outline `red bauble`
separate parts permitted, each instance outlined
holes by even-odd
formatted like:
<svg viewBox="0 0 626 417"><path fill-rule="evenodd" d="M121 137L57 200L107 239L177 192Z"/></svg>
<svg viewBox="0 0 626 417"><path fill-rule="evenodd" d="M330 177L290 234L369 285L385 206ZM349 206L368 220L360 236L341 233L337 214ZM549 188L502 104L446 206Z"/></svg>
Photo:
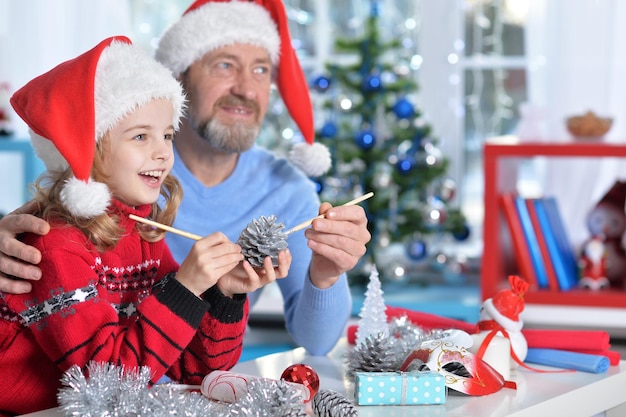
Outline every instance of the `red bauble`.
<svg viewBox="0 0 626 417"><path fill-rule="evenodd" d="M310 396L306 402L311 401L319 389L320 382L318 374L311 366L304 364L295 364L286 368L281 375L281 379L290 382L301 384L305 386L309 390Z"/></svg>

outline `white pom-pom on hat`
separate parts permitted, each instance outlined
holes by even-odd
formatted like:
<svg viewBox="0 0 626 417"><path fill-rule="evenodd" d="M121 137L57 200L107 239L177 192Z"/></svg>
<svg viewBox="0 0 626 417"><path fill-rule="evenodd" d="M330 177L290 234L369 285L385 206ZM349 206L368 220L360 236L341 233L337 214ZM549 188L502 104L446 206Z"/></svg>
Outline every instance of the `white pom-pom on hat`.
<svg viewBox="0 0 626 417"><path fill-rule="evenodd" d="M309 144L304 142L303 142L292 145L293 146L289 153L289 158L292 163L297 166L309 176L314 177L320 176L327 172L330 168L332 163L330 152L328 148L322 144L318 143Z"/></svg>
<svg viewBox="0 0 626 417"><path fill-rule="evenodd" d="M181 86L171 74L169 70L149 56L123 35L105 39L89 51L59 65L29 82L11 97L11 103L16 112L29 126L33 147L49 171L62 171L70 167L74 176L67 181L61 192L61 202L69 212L77 217L90 218L105 213L111 198L110 192L105 184L94 181L90 177L95 154L96 144L113 126L138 107L148 103L154 99L168 99L174 108L172 124L177 129L184 109L185 99Z"/></svg>
<svg viewBox="0 0 626 417"><path fill-rule="evenodd" d="M302 146L296 144L290 160L310 176L320 176L330 168L331 162L328 149L320 151L321 144L313 146L315 137L312 106L307 82L295 51L292 46L285 9L281 0L226 1L222 0L196 0L164 34L160 40L155 57L172 71L177 77L205 54L222 47L239 43L255 45L267 50L273 63L277 68L276 85L289 113L298 126L305 140Z"/></svg>
<svg viewBox="0 0 626 417"><path fill-rule="evenodd" d="M110 192L106 184L94 181L90 177L87 182L77 179L75 176L67 180L65 185L61 191L60 197L63 204L73 215L83 218L91 218L103 213L109 205L111 197Z"/></svg>

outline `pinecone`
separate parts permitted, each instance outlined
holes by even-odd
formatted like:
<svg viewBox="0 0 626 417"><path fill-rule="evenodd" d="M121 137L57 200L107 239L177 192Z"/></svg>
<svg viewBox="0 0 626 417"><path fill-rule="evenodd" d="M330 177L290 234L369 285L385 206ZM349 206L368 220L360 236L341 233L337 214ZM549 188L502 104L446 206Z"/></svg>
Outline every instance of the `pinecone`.
<svg viewBox="0 0 626 417"><path fill-rule="evenodd" d="M358 412L353 403L344 396L337 392L330 390L321 390L314 396L313 403L313 410L316 417L354 417L358 416Z"/></svg>
<svg viewBox="0 0 626 417"><path fill-rule="evenodd" d="M281 417L307 417L309 416L306 411L307 410L296 408L290 408L286 410L281 410L277 412L280 414L274 414Z"/></svg>
<svg viewBox="0 0 626 417"><path fill-rule="evenodd" d="M250 222L241 233L237 242L241 247L245 258L253 267L262 267L264 259L268 256L271 257L273 266L278 266L278 252L287 248L286 234L282 232L284 225L283 223L276 223L276 216L272 215L268 217L263 216Z"/></svg>
<svg viewBox="0 0 626 417"><path fill-rule="evenodd" d="M388 372L397 371L403 359L397 356L397 349L394 337L389 337L382 332L375 336L369 335L364 342L357 346L346 354L346 374L351 378L355 377L355 372Z"/></svg>

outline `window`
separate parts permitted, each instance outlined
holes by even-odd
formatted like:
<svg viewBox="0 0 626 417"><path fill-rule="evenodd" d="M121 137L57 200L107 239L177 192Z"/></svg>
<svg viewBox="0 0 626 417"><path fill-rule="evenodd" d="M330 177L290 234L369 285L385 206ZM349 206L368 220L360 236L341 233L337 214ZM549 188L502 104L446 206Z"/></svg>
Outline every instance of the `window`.
<svg viewBox="0 0 626 417"><path fill-rule="evenodd" d="M482 225L482 146L486 138L501 135L513 133L520 119L519 108L527 99L526 90L526 61L524 43L524 26L528 5L526 1L496 0L467 0L464 6L464 53L460 60L460 69L463 73L463 131L459 139L464 148L464 168L462 172L462 202L464 210L476 226Z"/></svg>

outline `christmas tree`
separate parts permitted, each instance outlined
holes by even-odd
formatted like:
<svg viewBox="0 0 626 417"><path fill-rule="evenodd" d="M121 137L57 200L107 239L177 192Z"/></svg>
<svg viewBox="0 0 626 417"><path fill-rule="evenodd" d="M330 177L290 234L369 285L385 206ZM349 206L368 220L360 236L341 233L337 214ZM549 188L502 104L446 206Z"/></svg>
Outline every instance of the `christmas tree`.
<svg viewBox="0 0 626 417"><path fill-rule="evenodd" d="M316 118L323 120L316 134L316 140L328 146L333 156L333 169L324 176L316 179L322 200L338 205L366 192L374 191L375 196L364 204L368 217L372 240L368 247L369 259L376 265L377 246L398 243L405 245L410 259L419 260L429 256L425 236L437 234L452 234L458 241L468 237L469 230L461 211L449 205L456 191L454 181L446 177L448 162L439 149L431 128L413 103L418 87L410 72L398 70L398 61L405 53L401 39L381 40L379 32L379 11L377 3L373 2L370 15L366 18L363 37L355 39L337 39L335 47L337 55L356 58L349 62L331 62L326 64L326 73L315 77L312 84L314 98L321 102L321 107L316 113Z"/></svg>
<svg viewBox="0 0 626 417"><path fill-rule="evenodd" d="M366 292L364 302L359 315L360 319L356 335L356 346L364 343L365 339L370 336L375 336L381 333L388 337L389 330L389 326L387 321L386 308L378 272L375 266L373 266L370 274Z"/></svg>

